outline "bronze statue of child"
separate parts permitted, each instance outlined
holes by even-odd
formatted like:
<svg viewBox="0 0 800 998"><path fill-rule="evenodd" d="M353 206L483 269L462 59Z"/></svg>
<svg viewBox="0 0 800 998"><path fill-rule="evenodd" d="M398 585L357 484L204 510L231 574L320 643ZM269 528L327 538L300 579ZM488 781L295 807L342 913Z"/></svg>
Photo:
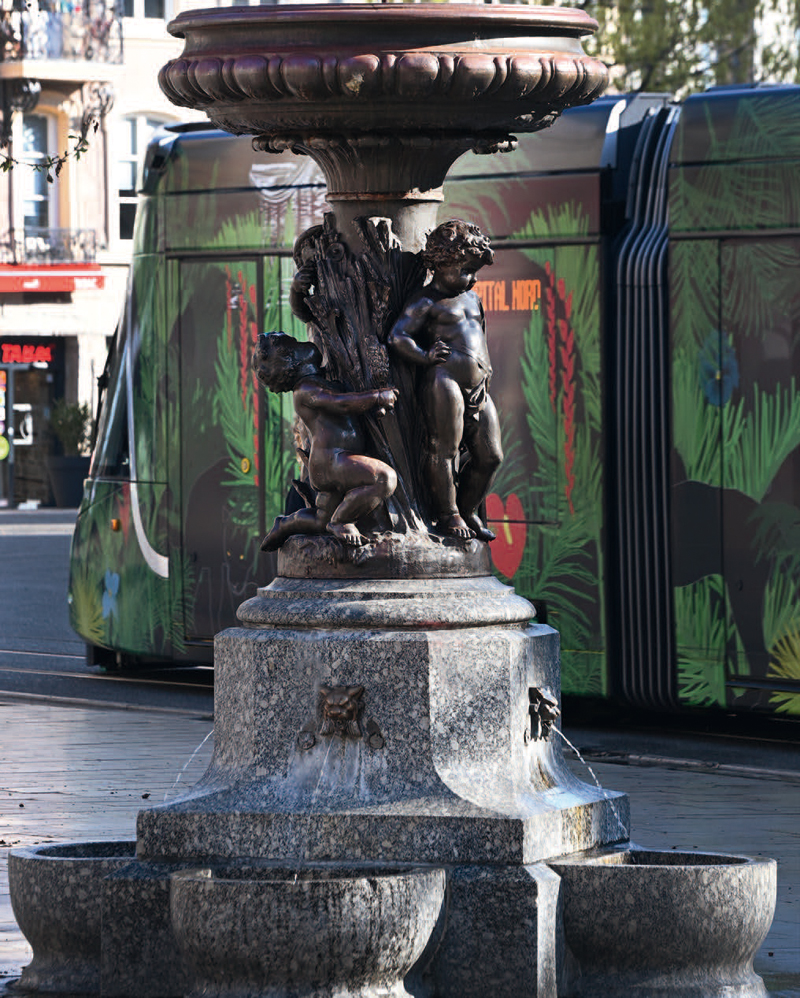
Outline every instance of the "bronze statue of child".
<svg viewBox="0 0 800 998"><path fill-rule="evenodd" d="M262 550L277 550L292 534L331 534L347 545L361 546L366 540L355 523L371 512L394 492L398 481L394 470L382 460L365 455L365 435L359 416L371 411L392 410L398 397L395 388L348 393L341 384L326 377L321 353L312 342L303 343L283 333L260 334L253 356L253 367L259 380L274 393L292 391L295 411L308 430L310 445L307 461L310 485L316 493L314 506L277 518L262 544Z"/></svg>
<svg viewBox="0 0 800 998"><path fill-rule="evenodd" d="M502 459L501 435L497 412L488 390L492 372L486 340L482 301L473 290L478 269L493 262L493 253L488 240L477 227L456 219L440 225L429 234L422 258L433 279L410 300L388 336L389 346L399 358L424 369L419 399L425 415L428 443L425 470L432 501L432 513L440 531L448 535L466 538L475 536L488 542L496 535L484 525L477 512L490 487ZM468 459L455 472L460 450L467 452Z"/></svg>

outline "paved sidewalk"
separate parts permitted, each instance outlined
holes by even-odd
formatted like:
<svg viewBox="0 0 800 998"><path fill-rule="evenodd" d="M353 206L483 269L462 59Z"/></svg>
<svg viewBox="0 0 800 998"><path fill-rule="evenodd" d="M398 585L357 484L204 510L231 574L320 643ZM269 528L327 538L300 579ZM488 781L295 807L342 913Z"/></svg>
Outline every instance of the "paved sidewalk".
<svg viewBox="0 0 800 998"><path fill-rule="evenodd" d="M83 709L0 701L0 996L3 992L3 981L15 977L30 960L31 950L14 921L8 890L7 854L10 847L62 841L134 839L136 813L144 806L171 798L198 780L208 764L213 746L212 722L162 714L99 709Z"/></svg>
<svg viewBox="0 0 800 998"><path fill-rule="evenodd" d="M0 997L30 958L30 949L14 924L8 893L6 855L9 847L56 841L134 838L135 814L144 805L170 798L200 777L211 756L211 722L157 714L0 702ZM603 786L630 794L634 842L648 848L738 853L771 856L779 860L779 899L774 925L754 964L774 996L800 998L800 754L784 753L780 769L753 770L752 750L741 746L741 776L730 767L722 772L673 767L665 754L670 744L659 744L657 755L643 740L639 755L663 761L655 766L590 763ZM586 733L567 732L576 742L585 743Z"/></svg>

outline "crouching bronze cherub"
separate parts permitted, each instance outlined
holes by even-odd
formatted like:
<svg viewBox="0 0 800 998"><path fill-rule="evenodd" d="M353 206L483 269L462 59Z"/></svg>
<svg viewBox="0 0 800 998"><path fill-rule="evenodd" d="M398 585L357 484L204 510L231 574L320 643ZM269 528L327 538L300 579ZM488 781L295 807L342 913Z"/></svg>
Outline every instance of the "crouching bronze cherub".
<svg viewBox="0 0 800 998"><path fill-rule="evenodd" d="M314 495L313 505L277 518L261 545L262 550L277 550L292 534L331 534L347 545L358 546L367 542L355 524L393 494L397 484L397 474L387 463L365 454L365 435L359 416L372 411L378 417L395 407L398 392L393 388L349 393L339 382L327 379L319 349L311 342L303 343L282 332L260 333L253 357L253 367L259 380L274 393L292 391L295 411L307 430L310 444L306 457L309 483Z"/></svg>

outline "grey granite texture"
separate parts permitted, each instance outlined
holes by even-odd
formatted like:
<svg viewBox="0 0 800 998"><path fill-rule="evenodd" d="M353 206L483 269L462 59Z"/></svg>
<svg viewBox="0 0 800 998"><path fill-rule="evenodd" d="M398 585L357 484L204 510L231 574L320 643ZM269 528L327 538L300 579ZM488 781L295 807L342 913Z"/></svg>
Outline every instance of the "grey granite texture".
<svg viewBox="0 0 800 998"><path fill-rule="evenodd" d="M753 970L753 957L767 933L774 913L776 896L776 861L701 853L657 852L632 848L594 857L576 857L550 864L561 878L564 928L568 957L560 993L569 998L761 998L767 993L761 978Z"/></svg>
<svg viewBox="0 0 800 998"><path fill-rule="evenodd" d="M403 985L404 978L423 953L438 920L445 896L445 872L439 869L353 871L304 868L298 871L261 868L239 864L182 871L172 875L171 914L176 938L196 977L188 996L201 998L311 998L400 998L409 994Z"/></svg>
<svg viewBox="0 0 800 998"><path fill-rule="evenodd" d="M308 628L433 629L528 623L535 615L534 606L491 575L478 577L429 580L407 579L379 580L357 579L314 579L302 580L278 577L239 607L237 615L246 626L259 627Z"/></svg>
<svg viewBox="0 0 800 998"><path fill-rule="evenodd" d="M181 867L176 864L153 864L134 861L107 876L102 882L99 892L102 904L101 985L102 998L178 998L186 993L191 982L190 974L176 942L170 919L169 903L171 874Z"/></svg>
<svg viewBox="0 0 800 998"><path fill-rule="evenodd" d="M9 884L14 916L33 949L33 960L22 972L19 986L32 991L74 993L98 992L100 987L101 921L100 891L103 877L130 863L134 852L134 841L117 842L85 842L37 846L12 850L9 854Z"/></svg>
<svg viewBox="0 0 800 998"><path fill-rule="evenodd" d="M559 879L545 864L517 867L457 867L448 871L448 907L446 929L425 975L430 988L429 993L441 998L547 998L555 997L560 924L557 914Z"/></svg>
<svg viewBox="0 0 800 998"><path fill-rule="evenodd" d="M215 753L205 777L181 801L141 811L138 822L138 855L152 859L249 857L344 861L525 864L629 838L627 800L578 781L564 763L560 740L552 733L547 740L532 738L531 690L539 687L559 696L559 635L547 626L517 622L475 626L477 580L433 580L426 584L427 600L418 591L397 593L397 583L370 583L375 600L363 594L357 603L391 603L380 611L383 627L322 627L306 603L319 595L317 582L275 597L297 621L293 627L232 628L216 636ZM326 735L320 690L362 689L349 730ZM412 605L418 608L430 603L426 629L402 630L386 626ZM508 609L496 613L513 619L522 612L512 590L497 584L477 590ZM459 616L462 626L440 624Z"/></svg>

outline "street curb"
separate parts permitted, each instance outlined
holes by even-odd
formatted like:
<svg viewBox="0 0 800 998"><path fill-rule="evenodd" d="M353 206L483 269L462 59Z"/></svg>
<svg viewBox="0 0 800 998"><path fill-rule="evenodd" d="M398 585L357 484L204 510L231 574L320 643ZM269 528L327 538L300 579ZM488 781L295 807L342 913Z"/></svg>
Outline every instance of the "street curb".
<svg viewBox="0 0 800 998"><path fill-rule="evenodd" d="M75 697L58 697L49 695L6 691L0 691L0 706L6 701L26 702L56 706L73 707L96 710L119 710L131 712L156 713L183 717L206 721L213 721L213 714L194 709L161 707L112 701L93 700Z"/></svg>
<svg viewBox="0 0 800 998"><path fill-rule="evenodd" d="M762 778L796 782L800 783L800 772L793 770L786 770L745 766L727 763L719 763L702 760L643 754L585 749L580 749L581 758L598 763L689 770L695 772L754 778Z"/></svg>

